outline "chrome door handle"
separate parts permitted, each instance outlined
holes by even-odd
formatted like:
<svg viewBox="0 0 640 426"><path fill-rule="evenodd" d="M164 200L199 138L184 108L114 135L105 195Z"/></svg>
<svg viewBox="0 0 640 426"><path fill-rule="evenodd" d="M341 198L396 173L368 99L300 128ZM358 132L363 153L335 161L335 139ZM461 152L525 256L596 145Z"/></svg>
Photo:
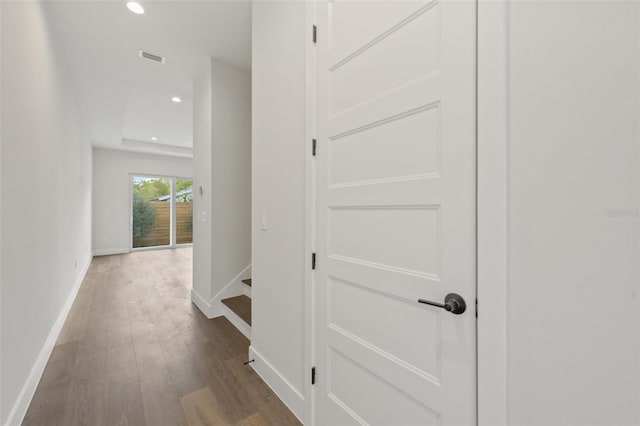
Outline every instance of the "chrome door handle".
<svg viewBox="0 0 640 426"><path fill-rule="evenodd" d="M419 299L418 302L421 303L441 308L447 311L457 315L464 313L466 309L466 304L462 296L455 293L450 293L445 296L445 303L443 304L423 299Z"/></svg>

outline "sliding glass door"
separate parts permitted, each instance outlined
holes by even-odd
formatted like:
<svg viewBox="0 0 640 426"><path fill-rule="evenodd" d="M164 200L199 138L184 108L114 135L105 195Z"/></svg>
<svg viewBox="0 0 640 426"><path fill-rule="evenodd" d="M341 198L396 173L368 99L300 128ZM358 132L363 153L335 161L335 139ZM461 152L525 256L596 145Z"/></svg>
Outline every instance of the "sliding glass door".
<svg viewBox="0 0 640 426"><path fill-rule="evenodd" d="M193 242L193 181L190 179L183 179L179 178L176 179L175 196L175 226L176 244L188 244Z"/></svg>
<svg viewBox="0 0 640 426"><path fill-rule="evenodd" d="M131 176L132 204L131 219L132 249L140 248L170 246L192 243L192 209L193 187L191 179L168 177L135 175Z"/></svg>

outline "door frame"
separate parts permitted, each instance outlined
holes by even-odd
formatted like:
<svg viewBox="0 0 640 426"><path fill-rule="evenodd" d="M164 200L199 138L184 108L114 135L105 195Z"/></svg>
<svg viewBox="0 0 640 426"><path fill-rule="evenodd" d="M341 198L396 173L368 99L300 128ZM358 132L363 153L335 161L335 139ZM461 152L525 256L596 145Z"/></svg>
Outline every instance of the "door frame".
<svg viewBox="0 0 640 426"><path fill-rule="evenodd" d="M305 22L305 130L306 147L305 152L305 261L304 322L305 335L304 346L304 395L305 401L303 419L304 425L314 425L315 413L315 388L312 384L310 372L315 365L315 278L312 272L312 255L315 251L315 236L316 226L315 217L316 182L315 178L316 170L312 142L315 138L316 126L315 114L316 96L316 58L315 45L313 41L313 31L316 20L316 0L306 1Z"/></svg>
<svg viewBox="0 0 640 426"><path fill-rule="evenodd" d="M509 5L511 0L477 0L477 210L477 251L477 295L478 305L477 338L477 391L478 425L508 426L509 422L507 403L507 373L508 369L507 340L508 251L509 233L509 188L508 184L509 168L508 158L509 148L509 61Z"/></svg>
<svg viewBox="0 0 640 426"><path fill-rule="evenodd" d="M508 143L509 131L508 120L509 70L508 66L509 6L510 0L477 0L477 49L476 118L477 156L476 195L477 205L476 248L478 317L477 324L477 424L481 426L508 426L507 391L507 325L508 237L509 233L508 222ZM315 319L314 305L315 282L311 269L311 256L315 249L315 166L310 143L315 134L315 107L316 93L315 46L312 41L312 33L315 22L316 0L306 1L305 37L306 41L305 86L305 134L307 142L305 161L305 305L305 373L314 366ZM305 375L304 395L305 399L304 424L314 425L315 394L309 373Z"/></svg>

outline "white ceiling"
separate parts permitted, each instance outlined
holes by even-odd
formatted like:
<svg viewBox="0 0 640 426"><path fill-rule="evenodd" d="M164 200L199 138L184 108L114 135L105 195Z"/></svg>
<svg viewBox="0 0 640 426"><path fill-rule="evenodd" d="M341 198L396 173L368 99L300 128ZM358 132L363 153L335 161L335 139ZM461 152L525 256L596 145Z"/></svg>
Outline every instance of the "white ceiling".
<svg viewBox="0 0 640 426"><path fill-rule="evenodd" d="M68 74L75 88L78 102L89 129L92 144L96 146L135 150L162 150L168 152L188 152L192 144L192 91L194 80L204 69L210 56L250 70L251 52L251 5L249 0L167 1L139 1L145 9L145 15L136 15L127 10L126 1L77 1L50 1L47 6L50 29L56 43L57 53L66 65ZM166 58L166 63L160 64L138 57L140 49ZM182 103L171 102L172 95L182 97Z"/></svg>

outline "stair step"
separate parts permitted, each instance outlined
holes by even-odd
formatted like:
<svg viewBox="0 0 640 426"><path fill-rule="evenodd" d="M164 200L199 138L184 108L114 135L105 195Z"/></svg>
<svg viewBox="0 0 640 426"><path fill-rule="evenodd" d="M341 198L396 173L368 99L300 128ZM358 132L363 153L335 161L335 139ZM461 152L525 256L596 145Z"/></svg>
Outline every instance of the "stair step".
<svg viewBox="0 0 640 426"><path fill-rule="evenodd" d="M251 299L244 295L240 295L232 298L224 299L221 302L224 304L244 321L249 325L251 325Z"/></svg>
<svg viewBox="0 0 640 426"><path fill-rule="evenodd" d="M250 278L251 279L246 279L242 280L243 283L251 287L252 285L252 279Z"/></svg>

